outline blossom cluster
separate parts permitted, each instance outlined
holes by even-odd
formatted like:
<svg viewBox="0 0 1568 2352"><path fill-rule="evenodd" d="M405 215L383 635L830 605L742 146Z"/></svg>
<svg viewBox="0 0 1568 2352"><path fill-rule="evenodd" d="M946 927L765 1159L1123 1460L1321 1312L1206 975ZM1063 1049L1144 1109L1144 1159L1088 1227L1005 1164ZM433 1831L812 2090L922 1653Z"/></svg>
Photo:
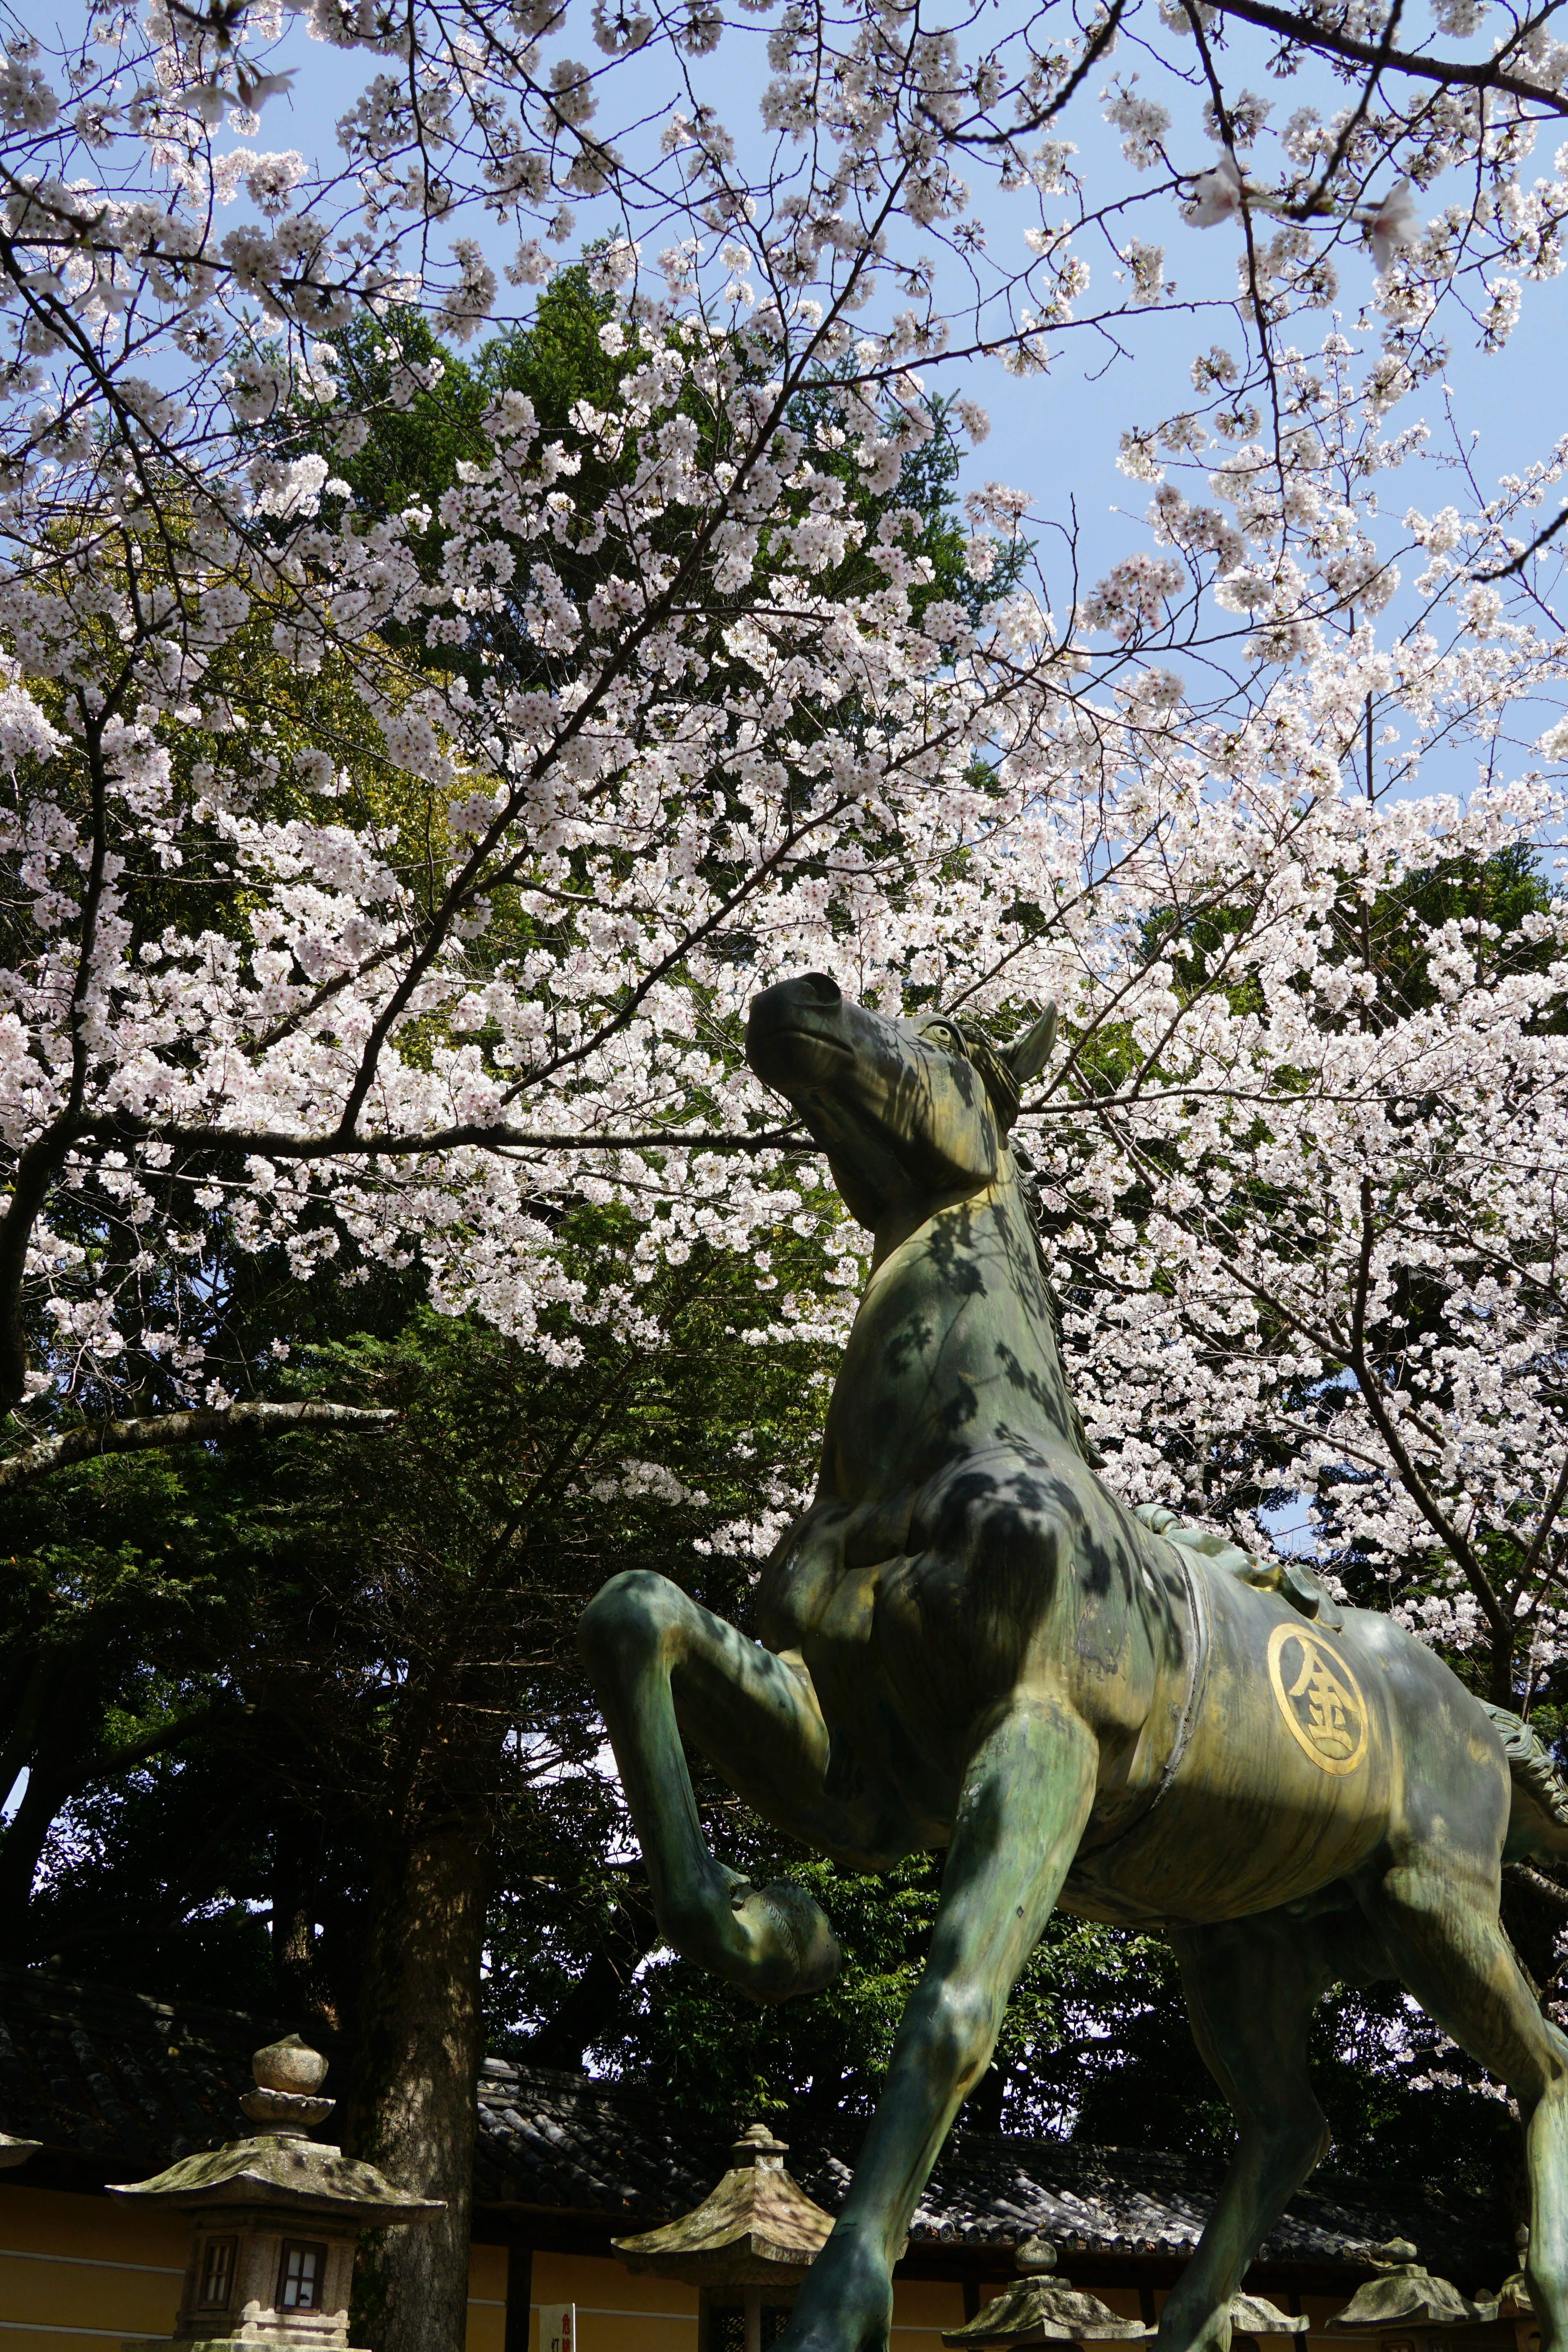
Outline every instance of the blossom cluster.
<svg viewBox="0 0 1568 2352"><path fill-rule="evenodd" d="M431 1297L567 1361L590 1315L639 1333L648 1276L704 1245L748 1254L771 1320L746 1337L834 1339L853 1309L864 1237L831 1223L817 1291L769 1288L779 1231L824 1218L822 1171L738 1051L747 999L783 972L821 967L872 1004L946 1004L1005 1034L1055 998L1068 1049L1019 1123L1087 1423L1118 1486L1262 1540L1294 1497L1329 1573L1384 1577L1407 1622L1528 1677L1558 1655L1567 1453L1556 1221L1567 1104L1565 907L1556 881L1568 653L1547 578L1563 446L1487 499L1458 452L1448 498L1393 525L1385 482L1427 445L1393 413L1437 367L1456 313L1503 341L1525 282L1558 272L1568 150L1531 179L1537 131L1567 111L1568 62L1542 16L1472 55L1478 12L1443 5L1438 49L1400 50L1390 16L1290 17L1295 60L1354 84L1276 125L1211 39L1216 7L1020 8L942 29L885 0L595 6L583 30L546 0L173 9L99 10L69 55L16 37L0 63L0 854L9 889L0 994L0 1392L37 1417L154 1366L171 1402L233 1393L205 1339L208 1237L324 1281L416 1265ZM969 492L964 593L942 589L901 490L931 445L944 367L971 366L956 418L980 442L979 362L1037 374L1065 341L1174 301L1181 213L1237 243L1237 296L1176 404L1125 432L1123 471L1148 492L1146 543L1087 580L1027 493L994 479ZM449 487L390 512L358 503L350 476L379 424L349 380L370 339L388 417L433 391L444 363L397 325L417 305L449 345L471 341L513 287L529 301L578 245L606 374L561 420L503 391ZM307 37L348 74L335 171L258 142ZM739 28L763 35L763 137L737 137L702 96L703 59ZM634 1233L614 1278L585 1286L559 1243L564 1215L612 1204ZM1089 184L1067 116L1101 108L1138 186ZM1359 268L1368 324L1302 331ZM1158 92L1112 62L1135 21ZM989 194L1028 209L1005 251Z"/></svg>

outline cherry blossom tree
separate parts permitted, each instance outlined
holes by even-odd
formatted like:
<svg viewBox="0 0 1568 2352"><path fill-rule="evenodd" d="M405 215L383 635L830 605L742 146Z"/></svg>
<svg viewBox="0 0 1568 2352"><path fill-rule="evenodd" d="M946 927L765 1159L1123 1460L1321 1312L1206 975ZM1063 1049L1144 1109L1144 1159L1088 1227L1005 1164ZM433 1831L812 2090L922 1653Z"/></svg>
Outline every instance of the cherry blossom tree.
<svg viewBox="0 0 1568 2352"><path fill-rule="evenodd" d="M226 1433L273 1409L268 1368L219 1358L211 1238L346 1286L387 1268L564 1366L595 1318L657 1344L649 1280L702 1244L746 1254L774 1321L747 1337L832 1342L854 1307L866 1237L827 1210L803 1139L740 1057L744 1003L780 972L815 965L876 1003L931 1005L1004 1036L1056 999L1064 1045L1018 1121L1084 1419L1118 1490L1265 1550L1289 1513L1331 1584L1398 1610L1508 1704L1552 1693L1563 1640L1568 1455L1557 1221L1565 1140L1564 635L1555 610L1563 443L1495 488L1420 420L1456 336L1504 346L1523 298L1559 272L1568 155L1535 156L1568 108L1568 60L1547 8L1173 0L926 13L885 2L420 0L92 6L68 39L14 30L0 65L0 749L5 950L0 960L0 1372L13 1486L78 1449ZM1068 515L973 468L966 581L941 590L900 485L947 415L981 445L987 369L1038 376L1065 346L1131 351L1153 310L1187 315L1194 357L1179 385L1141 372L1120 462L1147 515L1133 553L1089 567ZM603 374L562 419L501 387L450 488L388 512L351 482L378 421L438 392L443 352L521 316L567 262L587 270ZM332 165L259 145L305 57L342 91ZM637 1238L584 1281L560 1237L583 1203L629 1218ZM790 1287L782 1234L823 1232L826 1278ZM427 2342L428 2279L390 2306L385 2342ZM732 1556L765 1549L792 1496L721 1536ZM1235 290L1203 276L1229 245Z"/></svg>
<svg viewBox="0 0 1568 2352"><path fill-rule="evenodd" d="M437 1301L569 1353L547 1308L572 1303L552 1234L562 1202L618 1198L639 1211L644 1238L595 1310L633 1318L647 1268L701 1238L756 1251L800 1205L792 1138L738 1061L743 1001L782 968L826 961L872 999L938 997L1005 1025L1055 992L1073 1045L1038 1126L1053 1221L1122 1304L1079 1325L1101 1433L1132 1487L1230 1508L1209 1456L1214 1414L1294 1412L1300 1449L1268 1422L1273 1493L1330 1487L1388 1559L1436 1547L1458 1580L1446 1632L1482 1623L1510 1688L1516 1622L1547 1626L1559 1430L1545 1391L1522 1487L1523 1421L1487 1391L1513 1434L1484 1473L1470 1457L1488 1343L1522 1365L1551 1346L1519 1222L1553 1165L1555 902L1545 898L1531 970L1459 988L1455 941L1423 940L1440 1003L1389 1010L1343 914L1440 863L1552 843L1562 641L1542 579L1561 449L1513 484L1391 530L1380 486L1422 447L1389 414L1441 361L1450 319L1503 341L1524 279L1557 270L1563 182L1528 176L1537 131L1568 109L1546 16L1488 42L1479 8L1440 8L1434 33L1250 5L923 21L907 9L596 8L584 65L557 9L345 11L97 10L74 47L16 37L5 69L4 635L11 918L4 1120L14 1180L0 1238L3 1385L43 1468L62 1393L109 1415L128 1340L165 1370L164 1406L222 1416L234 1395L194 1335L204 1216L301 1268L416 1258ZM972 597L934 601L909 519L886 505L955 363L1041 369L1058 342L1174 300L1160 240L1181 215L1237 242L1239 293L1175 414L1126 428L1123 471L1151 487L1148 548L1082 588L1049 515L997 482L973 492ZM457 341L549 276L586 234L614 389L547 436L523 396L495 402L483 456L432 511L367 516L342 478L374 423L342 380L346 331L414 300ZM1413 1246L1400 1219L1418 1167L1447 1188L1428 1241L1476 1362L1419 1374L1364 1338ZM345 100L335 175L250 146L305 35L338 57ZM760 138L739 142L702 91L721 40L766 46ZM1173 1344L1194 1364L1181 1429L1145 1428L1146 1363ZM1368 278L1376 324L1288 341L1351 268ZM1123 170L1093 185L1064 132L1092 107L1121 133ZM1300 73L1309 98L1280 129L1231 68ZM385 326L379 363L394 405L439 375ZM1026 194L1037 217L1010 257L982 217L990 189ZM1469 742L1484 782L1467 803L1414 796ZM1441 1050L1474 1096L1432 1081L1415 1125L1394 1085ZM1246 1380L1193 1334L1235 1329L1233 1297L1258 1322ZM998 548L1035 540L1034 575L985 604ZM1504 1524L1530 1568L1519 1595L1484 1560ZM1299 1189L1267 1236L1249 1209L1290 1165ZM1487 1118L1518 1100L1489 1186L1478 1177ZM796 1298L779 1327L835 1318Z"/></svg>

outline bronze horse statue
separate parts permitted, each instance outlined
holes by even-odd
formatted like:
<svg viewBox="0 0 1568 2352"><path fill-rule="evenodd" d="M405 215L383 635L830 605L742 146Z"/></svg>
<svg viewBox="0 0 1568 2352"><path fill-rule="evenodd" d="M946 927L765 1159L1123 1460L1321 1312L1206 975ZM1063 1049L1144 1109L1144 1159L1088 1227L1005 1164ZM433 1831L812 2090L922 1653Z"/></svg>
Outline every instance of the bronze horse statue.
<svg viewBox="0 0 1568 2352"><path fill-rule="evenodd" d="M815 973L771 987L751 1005L746 1053L758 1075L799 1109L853 1214L875 1234L873 1265L828 1409L816 1498L779 1544L762 1576L754 1642L651 1572L616 1577L585 1611L581 1637L642 1846L660 1929L675 1949L762 1999L782 2000L827 1982L839 1958L829 1923L802 1889L753 1886L709 1853L692 1794L683 1738L769 1822L858 1871L880 1870L916 1850L948 1847L930 1959L902 2016L884 2087L841 2216L800 2292L784 2352L883 2352L890 2321L892 2265L955 2110L987 2066L1010 1990L1056 1905L1100 1921L1163 1927L1175 1948L1196 2042L1235 2114L1239 2145L1197 2249L1162 2315L1158 2352L1226 2351L1229 2303L1277 2214L1326 2152L1329 2134L1306 2072L1309 2016L1331 1984L1392 1976L1515 2094L1526 2123L1532 2206L1528 2278L1544 2352L1568 2352L1568 2041L1542 2014L1499 1922L1501 1860L1568 1853L1568 1807L1532 1734L1479 1702L1429 1649L1380 1613L1300 1605L1144 1524L1097 1479L1068 1394L1037 1247L1005 1131L1051 1049L1052 1013L1005 1054L939 1014L893 1020L851 1002Z"/></svg>

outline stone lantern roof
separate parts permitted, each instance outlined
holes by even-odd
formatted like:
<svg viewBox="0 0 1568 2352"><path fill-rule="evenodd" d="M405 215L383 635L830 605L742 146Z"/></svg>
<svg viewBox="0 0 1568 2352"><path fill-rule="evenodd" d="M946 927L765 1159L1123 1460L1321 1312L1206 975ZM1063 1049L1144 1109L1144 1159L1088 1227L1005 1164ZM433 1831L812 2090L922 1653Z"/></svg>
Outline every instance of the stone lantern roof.
<svg viewBox="0 0 1568 2352"><path fill-rule="evenodd" d="M1434 2275L1415 2260L1415 2246L1397 2242L1384 2248L1371 2250L1373 2259L1384 2256L1379 2274L1361 2286L1344 2307L1327 2322L1329 2330L1380 2330L1398 2326L1451 2327L1495 2321L1500 2307L1497 2298L1473 2299L1465 2296L1447 2280ZM1388 2256L1405 2257L1390 2263Z"/></svg>
<svg viewBox="0 0 1568 2352"><path fill-rule="evenodd" d="M1051 2242L1037 2234L1016 2246L1014 2259L1026 2276L991 2301L964 2327L942 2332L942 2343L953 2352L1000 2352L1000 2347L1039 2344L1136 2342L1156 2336L1156 2326L1122 2318L1094 2294L1074 2289L1065 2276L1052 2276L1058 2256ZM1230 2302L1229 2314L1233 2332L1258 2335L1302 2334L1310 2321L1285 2314L1263 2297L1239 2294Z"/></svg>
<svg viewBox="0 0 1568 2352"><path fill-rule="evenodd" d="M610 2242L629 2270L660 2274L703 2286L798 2285L833 2229L832 2218L808 2198L783 2168L788 2145L773 2137L764 2124L752 2123L732 2147L733 2162L711 2194L692 2210L658 2229Z"/></svg>
<svg viewBox="0 0 1568 2352"><path fill-rule="evenodd" d="M235 2207L286 2210L305 2219L348 2222L356 2230L416 2221L442 2210L442 2200L425 2200L395 2187L377 2169L306 2135L331 2112L336 2102L313 2095L326 2073L326 2061L294 2035L257 2052L252 2063L257 2086L240 2104L257 2128L253 2137L183 2158L166 2170L142 2182L109 2186L110 2195L177 2210Z"/></svg>
<svg viewBox="0 0 1568 2352"><path fill-rule="evenodd" d="M1308 2316L1288 2315L1264 2296L1241 2293L1232 2298L1229 2314L1233 2332L1265 2336L1281 2334L1305 2335L1311 2324Z"/></svg>
<svg viewBox="0 0 1568 2352"><path fill-rule="evenodd" d="M942 2342L954 2352L987 2352L987 2347L1057 2343L1088 2343L1142 2340L1157 2333L1152 2326L1123 2318L1094 2294L1075 2289L1065 2276L1055 2275L1058 2253L1052 2241L1037 2232L1016 2246L1014 2259L1025 2276L994 2298L961 2328L942 2332Z"/></svg>
<svg viewBox="0 0 1568 2352"><path fill-rule="evenodd" d="M1121 2317L1096 2295L1072 2288L1067 2280L1024 2279L1005 2289L963 2327L942 2333L942 2345L954 2347L984 2347L1060 2342L1070 2343L1135 2341L1154 2336L1155 2328Z"/></svg>

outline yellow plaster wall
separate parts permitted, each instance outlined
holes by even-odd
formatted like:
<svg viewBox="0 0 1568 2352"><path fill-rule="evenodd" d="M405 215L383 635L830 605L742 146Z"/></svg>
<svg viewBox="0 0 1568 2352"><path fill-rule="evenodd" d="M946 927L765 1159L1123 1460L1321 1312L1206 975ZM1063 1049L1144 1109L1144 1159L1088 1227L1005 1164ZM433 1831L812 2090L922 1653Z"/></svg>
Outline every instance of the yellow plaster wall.
<svg viewBox="0 0 1568 2352"><path fill-rule="evenodd" d="M539 2305L575 2303L578 2352L696 2352L697 2290L675 2282L627 2272L615 2259L535 2252L532 2259L530 2352L539 2352ZM478 2344L470 2327L469 2352L501 2352L499 2336L494 2344Z"/></svg>
<svg viewBox="0 0 1568 2352"><path fill-rule="evenodd" d="M644 2274L628 2273L616 2260L535 2252L532 2264L530 2352L539 2352L539 2305L574 2302L577 2309L577 2352L696 2352L697 2289ZM959 2285L919 2281L896 2281L892 2352L940 2352L940 2331L963 2324L963 2294ZM468 2352L501 2352L501 2335L479 2336L471 2309Z"/></svg>
<svg viewBox="0 0 1568 2352"><path fill-rule="evenodd" d="M942 2352L939 2338L942 2331L964 2325L963 2291L958 2283L894 2280L893 2352Z"/></svg>
<svg viewBox="0 0 1568 2352"><path fill-rule="evenodd" d="M124 2337L168 2336L178 2306L187 2244L186 2227L174 2216L126 2211L110 2199L6 2186L0 2189L0 2352L97 2352ZM615 2259L535 2252L532 2264L529 2352L539 2352L539 2305L572 2302L577 2306L578 2352L696 2352L696 2289L626 2271ZM963 2293L956 2283L896 2281L892 2352L939 2352L940 2332L963 2323ZM507 2264L504 2248L478 2244L471 2259L467 2352L503 2352ZM1312 2321L1311 2337L1266 2339L1261 2352L1330 2352L1318 2335L1340 2299L1311 2296L1303 2305ZM1140 2302L1134 2287L1097 2290L1120 2315L1137 2318Z"/></svg>
<svg viewBox="0 0 1568 2352"><path fill-rule="evenodd" d="M101 2352L125 2338L170 2336L179 2304L188 2243L187 2226L174 2216L126 2211L112 2199L6 2186L0 2193L0 2352ZM503 2352L506 2274L504 2250L475 2246L470 2269L468 2352Z"/></svg>
<svg viewBox="0 0 1568 2352"><path fill-rule="evenodd" d="M180 2298L188 2243L187 2227L172 2217L125 2211L113 2200L7 2186L0 2194L0 2352L83 2352L125 2336L169 2335Z"/></svg>

